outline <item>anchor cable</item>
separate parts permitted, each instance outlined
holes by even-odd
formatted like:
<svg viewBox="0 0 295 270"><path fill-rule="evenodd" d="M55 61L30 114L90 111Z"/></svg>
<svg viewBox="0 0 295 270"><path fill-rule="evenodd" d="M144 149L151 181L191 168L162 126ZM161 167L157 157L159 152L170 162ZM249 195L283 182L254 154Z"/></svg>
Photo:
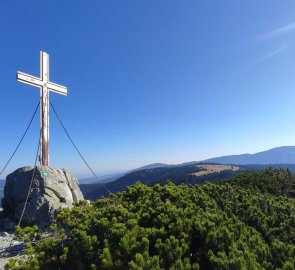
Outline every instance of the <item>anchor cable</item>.
<svg viewBox="0 0 295 270"><path fill-rule="evenodd" d="M20 226L22 220L27 204L31 191L33 182L35 177L36 167L38 159L39 152L41 139L41 131L40 134L38 144L37 151L36 153L34 167L31 180L29 186L27 194L23 208L18 222L17 226Z"/></svg>
<svg viewBox="0 0 295 270"><path fill-rule="evenodd" d="M40 147L41 135L41 131L39 137L37 150L35 160L34 167L28 190L24 204L19 220L17 224L17 226L20 226L21 223L25 212L26 207L28 202L32 187L33 182L35 178L36 167L38 159L39 151ZM15 238L15 232L14 232L7 248L4 248L6 252L6 254L4 251L4 256L8 257L8 253L7 251L12 247L14 238ZM3 253L2 251L0 254Z"/></svg>
<svg viewBox="0 0 295 270"><path fill-rule="evenodd" d="M0 173L0 177L4 171L7 167L12 159L16 153L22 142L28 131L35 116L40 105L40 102L38 102L38 104L34 112L33 116L32 116L26 129L19 142L14 151L8 160L3 168Z"/></svg>
<svg viewBox="0 0 295 270"><path fill-rule="evenodd" d="M79 150L69 134L67 130L63 124L53 105L50 100L50 105L52 108L59 122L67 136L74 147L79 155L93 175L97 180L98 181L100 181L98 177L90 166L88 162L85 159ZM114 195L106 186L104 183L101 183L104 187L109 193L110 194Z"/></svg>

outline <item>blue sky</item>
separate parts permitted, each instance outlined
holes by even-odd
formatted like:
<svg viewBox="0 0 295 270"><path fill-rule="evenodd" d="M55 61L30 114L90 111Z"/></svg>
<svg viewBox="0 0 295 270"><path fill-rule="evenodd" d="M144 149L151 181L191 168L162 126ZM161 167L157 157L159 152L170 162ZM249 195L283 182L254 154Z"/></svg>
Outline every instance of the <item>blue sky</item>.
<svg viewBox="0 0 295 270"><path fill-rule="evenodd" d="M50 54L50 80L67 86L69 95L65 97L53 93L50 97L71 135L83 154L97 173L133 168L155 162L178 163L229 154L252 153L283 145L295 145L295 124L293 119L295 114L295 2L290 0L206 1L143 0L139 1L0 1L0 168L5 163L23 132L33 112L39 97L39 89L17 83L15 77L18 70L39 76L39 51L44 50ZM68 168L80 177L90 175L60 128L55 117L51 113L51 166ZM22 166L33 164L38 138L39 121L38 116L22 146L5 173Z"/></svg>

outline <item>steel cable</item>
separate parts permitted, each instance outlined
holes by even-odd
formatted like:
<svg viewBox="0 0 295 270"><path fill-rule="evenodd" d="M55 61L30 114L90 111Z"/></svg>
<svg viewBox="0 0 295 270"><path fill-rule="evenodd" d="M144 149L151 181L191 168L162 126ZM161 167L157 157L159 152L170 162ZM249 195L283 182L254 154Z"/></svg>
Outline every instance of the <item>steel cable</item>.
<svg viewBox="0 0 295 270"><path fill-rule="evenodd" d="M24 138L27 133L27 132L29 129L34 118L40 105L40 102L38 102L38 104L34 112L33 116L32 116L26 129L19 142L14 151L3 168L0 173L0 177L4 171L7 167L17 151L21 144Z"/></svg>
<svg viewBox="0 0 295 270"><path fill-rule="evenodd" d="M98 177L88 163L82 155L81 153L72 139L67 130L63 124L53 105L50 100L50 105L52 108L59 122L67 136L81 158L85 164L91 172L95 178L99 181L100 181ZM109 193L110 194L114 195L105 185L104 183L101 183L103 186Z"/></svg>
<svg viewBox="0 0 295 270"><path fill-rule="evenodd" d="M19 220L17 224L17 226L20 226L21 223L24 215L28 200L31 192L32 184L34 180L35 176L37 162L39 153L40 145L41 135L41 131L40 134L38 142L37 151L36 153L34 167L32 175L29 186L28 190L24 204ZM6 250L6 251L10 249L13 243L13 241L15 237L15 232L14 232L11 239L8 247L4 249ZM4 255L8 256L8 251L5 255L5 252Z"/></svg>
<svg viewBox="0 0 295 270"><path fill-rule="evenodd" d="M27 204L31 191L33 181L35 177L36 167L37 162L39 153L41 137L41 131L40 134L38 144L37 151L36 153L34 167L31 179L29 186L29 187L25 201L23 209L21 213L19 221L17 225L18 226L20 226L22 220Z"/></svg>

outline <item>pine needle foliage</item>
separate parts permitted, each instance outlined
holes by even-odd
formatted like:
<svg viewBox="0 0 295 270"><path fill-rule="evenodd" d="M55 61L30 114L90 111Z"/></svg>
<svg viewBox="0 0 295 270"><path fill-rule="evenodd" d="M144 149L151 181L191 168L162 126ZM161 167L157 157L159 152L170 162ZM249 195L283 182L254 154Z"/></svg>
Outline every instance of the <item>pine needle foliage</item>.
<svg viewBox="0 0 295 270"><path fill-rule="evenodd" d="M115 196L90 203L82 201L71 209L64 209L59 212L56 226L52 226L52 236L44 239L35 230L17 229L22 238L30 233L31 240L37 235L27 250L27 260L10 262L6 269L65 269L74 269L81 270L92 269L119 270L130 269L135 270L162 269L177 270L220 269L234 270L239 269L295 269L295 201L290 194L293 176L287 171L274 171L269 169L263 172L247 172L222 183L207 183L203 185L179 185L169 182L162 186L157 184L151 188L138 182Z"/></svg>

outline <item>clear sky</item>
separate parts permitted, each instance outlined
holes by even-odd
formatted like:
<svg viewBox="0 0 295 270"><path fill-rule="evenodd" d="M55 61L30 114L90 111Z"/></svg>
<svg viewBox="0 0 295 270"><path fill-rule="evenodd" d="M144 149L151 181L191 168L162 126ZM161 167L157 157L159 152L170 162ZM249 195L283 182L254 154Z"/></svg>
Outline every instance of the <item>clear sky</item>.
<svg viewBox="0 0 295 270"><path fill-rule="evenodd" d="M39 76L39 51L44 50L50 54L50 80L67 86L69 95L66 97L52 93L50 97L71 135L83 154L97 173L134 168L154 162L177 163L231 154L252 153L283 145L295 145L295 2L290 0L254 0L240 1L232 0L218 1L176 0L76 1L0 1L0 167L2 167L15 147L33 112L39 97L39 89L16 82L16 70ZM51 113L51 167L67 167L78 176L86 176L90 174L61 130L55 117ZM38 139L39 117L37 117L24 142L5 174L21 166L33 165Z"/></svg>

